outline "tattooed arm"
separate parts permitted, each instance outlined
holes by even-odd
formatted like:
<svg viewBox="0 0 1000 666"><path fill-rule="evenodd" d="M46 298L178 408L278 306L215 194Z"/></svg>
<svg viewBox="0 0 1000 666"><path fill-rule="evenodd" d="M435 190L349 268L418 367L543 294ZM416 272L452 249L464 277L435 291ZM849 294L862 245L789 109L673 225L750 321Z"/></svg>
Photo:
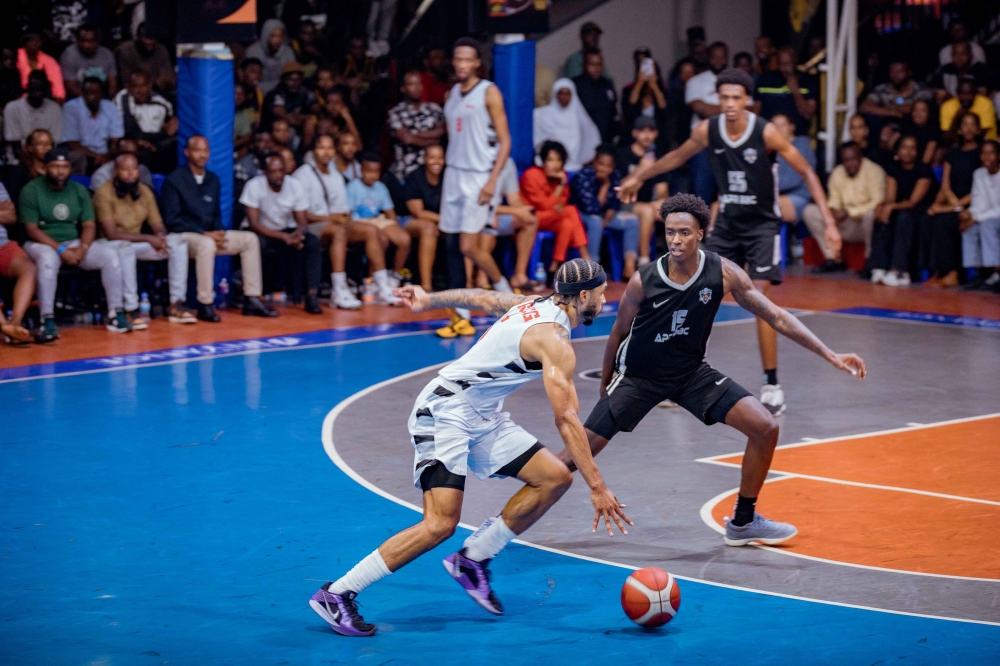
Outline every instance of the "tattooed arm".
<svg viewBox="0 0 1000 666"><path fill-rule="evenodd" d="M837 354L830 349L794 316L773 303L754 287L753 283L747 274L733 262L723 258L724 291L731 294L739 305L764 321L776 331L800 345L818 355L835 367L856 376L859 380L864 379L866 372L865 362L855 354Z"/></svg>
<svg viewBox="0 0 1000 666"><path fill-rule="evenodd" d="M509 293L479 289L457 289L427 294L420 286L408 285L394 290L394 294L401 298L408 307L415 312L431 309L448 307L475 310L483 310L496 317L501 317L511 308L530 299L525 296Z"/></svg>

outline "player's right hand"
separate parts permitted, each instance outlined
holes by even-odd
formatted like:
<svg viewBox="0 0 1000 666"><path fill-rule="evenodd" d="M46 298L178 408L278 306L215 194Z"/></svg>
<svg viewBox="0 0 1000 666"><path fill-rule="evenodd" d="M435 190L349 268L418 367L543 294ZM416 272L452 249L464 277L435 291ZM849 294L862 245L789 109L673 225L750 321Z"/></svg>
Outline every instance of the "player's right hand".
<svg viewBox="0 0 1000 666"><path fill-rule="evenodd" d="M618 197L621 203L626 204L636 202L637 194L643 182L630 176L622 180L620 185L617 189Z"/></svg>
<svg viewBox="0 0 1000 666"><path fill-rule="evenodd" d="M403 300L404 304L414 312L420 312L428 308L430 304L430 299L427 293L419 285L406 285L393 289L392 293Z"/></svg>
<svg viewBox="0 0 1000 666"><path fill-rule="evenodd" d="M625 505L619 502L613 492L606 487L591 490L591 499L595 509L595 516L591 531L595 533L602 518L608 531L609 537L613 537L612 519L622 533L628 535L622 521L630 525L635 525L622 511Z"/></svg>
<svg viewBox="0 0 1000 666"><path fill-rule="evenodd" d="M835 367L854 376L859 380L863 380L866 375L866 366L862 358L852 353L836 354L830 362Z"/></svg>

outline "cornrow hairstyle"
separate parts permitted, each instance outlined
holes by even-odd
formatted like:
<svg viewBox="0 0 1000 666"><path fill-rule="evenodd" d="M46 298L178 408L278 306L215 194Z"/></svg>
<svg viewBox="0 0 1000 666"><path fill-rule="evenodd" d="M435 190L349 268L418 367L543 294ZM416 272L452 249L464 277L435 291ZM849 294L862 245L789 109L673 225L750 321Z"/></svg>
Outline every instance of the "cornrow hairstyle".
<svg viewBox="0 0 1000 666"><path fill-rule="evenodd" d="M664 201L660 208L660 218L665 221L667 216L674 213L685 213L690 215L695 218L702 230L706 229L709 223L711 214L708 205L699 197L693 194L681 193L673 196Z"/></svg>
<svg viewBox="0 0 1000 666"><path fill-rule="evenodd" d="M570 285L589 281L603 272L602 266L597 262L580 258L576 258L562 264L557 270L554 276L554 282ZM554 292L548 296L537 300L553 299L556 304L564 304L569 303L578 298L579 294L558 294Z"/></svg>

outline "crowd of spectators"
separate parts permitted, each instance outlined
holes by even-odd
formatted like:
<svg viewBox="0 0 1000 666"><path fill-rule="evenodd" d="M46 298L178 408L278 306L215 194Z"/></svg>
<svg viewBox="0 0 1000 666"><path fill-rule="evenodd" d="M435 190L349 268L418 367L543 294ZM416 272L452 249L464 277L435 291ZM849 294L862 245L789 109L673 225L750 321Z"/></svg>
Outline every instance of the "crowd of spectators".
<svg viewBox="0 0 1000 666"><path fill-rule="evenodd" d="M87 12L24 19L17 44L4 44L0 69L3 140L0 171L0 275L8 285L2 332L15 344L32 339L22 323L35 296L39 313L34 339L56 340L55 304L58 279L82 271L99 271L107 304L106 325L114 333L146 328L149 316L139 305L136 262L165 262L169 300L164 310L173 323L217 322L216 255L238 255L243 314L276 317L275 300L285 293L314 315L323 312L319 295L329 288L331 308L400 304L391 289L410 279L429 290L460 256L457 240L438 231L448 136L442 107L452 83L448 49L428 43L411 62L388 56L391 16L369 15L367 38L339 31L321 1L289 1L282 15L265 20L254 43L229 45L235 57L233 217L222 220L220 176L205 169L211 147L203 136L189 137L178 168L175 70L168 47L148 34L140 12L88 22ZM510 285L533 289L573 252L600 260L605 231L621 235L623 278L651 259L658 206L671 192L688 191L714 202L716 185L705 153L695 156L686 169L645 183L634 204L621 205L615 187L639 165L681 144L701 120L719 113L715 76L731 64L754 76L753 111L776 125L815 169L821 93L815 58L800 66L797 50L760 37L752 53L731 54L725 42L709 43L702 28L688 29L688 53L665 74L647 46L634 49L634 78L618 88L605 69L600 26L587 22L580 30L581 45L556 73L539 64L533 130L536 163L520 175L508 159L493 196L490 228L477 251L495 252L498 237L510 237L513 255ZM905 60L892 59L885 80L864 91L827 183L829 203L845 242L864 245L867 278L889 286L905 286L926 270L931 286L953 287L968 281L967 287L1000 288L1000 196L996 140L998 83L984 51L955 23L936 70L916 78ZM824 245L822 216L797 172L778 160L781 219L812 235L824 258L817 271L844 271L843 261ZM539 267L527 265L539 230L554 233L551 263ZM188 260L194 260L196 296L187 308ZM490 282L466 259L468 285ZM347 270L350 256L363 257L362 269ZM153 174L165 176L156 192ZM810 44L807 58L823 48Z"/></svg>

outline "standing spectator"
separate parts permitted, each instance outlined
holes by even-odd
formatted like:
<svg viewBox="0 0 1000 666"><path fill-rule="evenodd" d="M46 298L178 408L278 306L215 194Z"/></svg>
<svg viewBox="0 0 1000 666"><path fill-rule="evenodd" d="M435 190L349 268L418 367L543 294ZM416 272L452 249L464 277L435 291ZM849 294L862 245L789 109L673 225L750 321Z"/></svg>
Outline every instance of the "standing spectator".
<svg viewBox="0 0 1000 666"><path fill-rule="evenodd" d="M757 59L753 75L761 75L765 73L775 71L778 65L775 48L770 38L761 34L755 41L754 51L756 55Z"/></svg>
<svg viewBox="0 0 1000 666"><path fill-rule="evenodd" d="M140 148L141 161L149 164L151 170L161 173L169 172L176 162L176 137L178 122L171 104L162 96L152 91L148 75L142 70L132 71L126 80L126 87L115 96L114 101L122 118L125 137L136 140Z"/></svg>
<svg viewBox="0 0 1000 666"><path fill-rule="evenodd" d="M263 66L262 79L258 85L265 94L269 92L280 83L284 65L296 60L295 52L288 43L286 29L284 23L277 19L268 19L264 23L260 32L260 38L247 48L246 57L260 60Z"/></svg>
<svg viewBox="0 0 1000 666"><path fill-rule="evenodd" d="M918 153L922 162L926 164L932 164L939 144L941 140L941 133L933 113L931 102L924 100L919 100L913 103L911 113L904 125L904 131L908 134L912 135L918 140Z"/></svg>
<svg viewBox="0 0 1000 666"><path fill-rule="evenodd" d="M667 129L669 125L668 108L662 85L658 66L652 58L648 47L642 47L634 52L635 78L633 82L625 86L622 91L622 107L623 129L622 141L627 141L637 117L646 116L654 119L658 132L658 150L664 150L668 143Z"/></svg>
<svg viewBox="0 0 1000 666"><path fill-rule="evenodd" d="M563 78L572 79L582 74L584 70L584 55L587 50L599 50L600 46L600 37L603 31L595 22L586 22L581 27L580 31L581 49L568 57L563 65L561 74ZM603 70L602 74L607 77L607 72Z"/></svg>
<svg viewBox="0 0 1000 666"><path fill-rule="evenodd" d="M931 187L934 179L930 167L917 159L917 140L911 136L904 136L899 143L896 162L887 172L886 198L876 211L876 224L873 232L871 262L873 283L880 283L890 286L909 286L913 243L920 219L934 196Z"/></svg>
<svg viewBox="0 0 1000 666"><path fill-rule="evenodd" d="M813 200L808 187L801 175L781 156L777 155L779 203L782 221L795 224L802 219L803 209ZM788 116L778 112L771 118L771 122L799 152L806 161L811 169L816 170L816 156L808 136L795 136L795 127Z"/></svg>
<svg viewBox="0 0 1000 666"><path fill-rule="evenodd" d="M44 159L45 155L55 146L52 136L47 130L37 129L29 133L24 143L23 150L19 151L19 164L6 174L5 184L9 195L15 206L18 206L21 189L31 181L46 174Z"/></svg>
<svg viewBox="0 0 1000 666"><path fill-rule="evenodd" d="M670 194L665 175L645 180L638 192L635 203L631 204L631 211L638 216L640 223L640 233L638 251L638 265L641 266L650 261L650 249L652 235L662 202ZM653 161L662 157L662 152L657 149L658 130L653 119L645 115L637 117L634 123L631 135L632 141L627 145L620 145L616 157L616 169L621 177L627 176L637 169L643 161Z"/></svg>
<svg viewBox="0 0 1000 666"><path fill-rule="evenodd" d="M115 245L130 244L137 260L148 261L168 261L169 305L168 317L170 322L188 324L196 322L196 314L185 306L187 292L189 253L187 244L180 234L168 234L163 224L152 189L140 183L138 158L134 154L122 153L114 160L115 174L112 180L106 182L94 193L93 204L97 219L106 238ZM124 291L124 306L134 329L141 330L148 325L144 314L139 311L138 289L135 262L122 264Z"/></svg>
<svg viewBox="0 0 1000 666"><path fill-rule="evenodd" d="M864 157L861 147L853 141L848 141L839 148L841 163L833 169L828 182L828 204L843 242L863 242L865 246L865 257L869 257L871 252L872 232L877 208L885 201L886 176L884 171L878 164ZM823 218L819 207L811 202L803 209L802 218L812 236L819 245L826 259L825 263L813 270L818 273L844 271L844 264L836 260L835 251L826 244Z"/></svg>
<svg viewBox="0 0 1000 666"><path fill-rule="evenodd" d="M29 343L31 338L29 331L22 326L23 318L34 297L37 271L35 264L16 242L9 240L6 227L17 223L17 215L15 207L5 187L0 183L0 277L14 281L12 311L10 320L3 318L4 307L0 309L0 332L7 337L10 344L20 345Z"/></svg>
<svg viewBox="0 0 1000 666"><path fill-rule="evenodd" d="M972 289L986 287L998 292L1000 284L998 269L1000 265L1000 144L994 140L987 140L981 150L982 166L975 171L970 204L967 209L959 213L962 244L963 266L978 269L978 276L967 286Z"/></svg>
<svg viewBox="0 0 1000 666"><path fill-rule="evenodd" d="M122 119L115 104L103 98L103 84L97 77L89 77L83 81L82 96L73 99L66 103L63 109L63 139L69 144L75 164L83 168L74 170L77 175L89 174L112 158L117 141L125 136Z"/></svg>
<svg viewBox="0 0 1000 666"><path fill-rule="evenodd" d="M761 73L756 81L755 99L760 102L760 116L770 120L777 114L783 114L793 123L795 136L804 136L809 134L810 125L817 112L819 85L818 77L797 72L796 52L790 47L782 47L777 54L777 69Z"/></svg>
<svg viewBox="0 0 1000 666"><path fill-rule="evenodd" d="M421 74L422 91L421 102L428 102L443 106L447 94L450 86L447 56L445 49L437 44L428 48L422 60L423 70Z"/></svg>
<svg viewBox="0 0 1000 666"><path fill-rule="evenodd" d="M941 185L936 198L921 222L921 267L929 268L931 275L926 284L932 287L955 287L959 285L958 270L960 213L970 206L975 171L980 167L981 140L978 116L966 113L962 118L959 130L960 143L952 147L947 153L944 161Z"/></svg>
<svg viewBox="0 0 1000 666"><path fill-rule="evenodd" d="M444 150L439 144L427 147L422 167L415 170L407 177L404 189L404 199L411 217L406 223L405 230L413 239L418 241L418 263L421 285L429 294L433 289L433 270L438 242L442 186L442 175L445 165Z"/></svg>
<svg viewBox="0 0 1000 666"><path fill-rule="evenodd" d="M105 84L109 95L113 97L118 91L118 82L117 67L113 53L107 48L100 44L101 36L99 29L92 24L85 24L77 30L75 43L69 45L60 56L60 65L67 95L71 98L81 96L84 79L93 77Z"/></svg>
<svg viewBox="0 0 1000 666"><path fill-rule="evenodd" d="M623 213L616 191L622 178L615 168L615 153L612 145L606 144L598 147L594 161L576 173L570 181L570 202L578 208L587 231L589 253L596 261L600 256L601 243L604 228L623 231L624 268L622 277L627 282L637 268L637 263L640 229L638 217L633 213Z"/></svg>
<svg viewBox="0 0 1000 666"><path fill-rule="evenodd" d="M292 34L300 34L302 24L307 22L320 31L325 30L330 22L330 5L335 4L326 0L287 0L283 4L281 10L281 19Z"/></svg>
<svg viewBox="0 0 1000 666"><path fill-rule="evenodd" d="M969 113L978 116L981 129L987 139L997 139L995 108L988 98L977 93L975 82L971 79L964 79L959 82L957 96L944 102L941 107L940 112L941 130L957 138L961 117Z"/></svg>
<svg viewBox="0 0 1000 666"><path fill-rule="evenodd" d="M728 48L725 43L715 42L709 48L709 69L691 78L687 83L685 90L685 102L692 110L691 127L692 131L703 119L720 114L719 98L716 86L716 79L719 72L726 68L728 60ZM714 201L716 197L715 180L710 166L706 148L692 157L688 162L692 191L706 202Z"/></svg>
<svg viewBox="0 0 1000 666"><path fill-rule="evenodd" d="M420 71L412 70L405 74L401 88L404 99L389 111L388 124L393 137L394 161L388 170L400 183L423 164L427 147L439 145L445 133L445 122L442 108L436 104L420 101L423 93Z"/></svg>
<svg viewBox="0 0 1000 666"><path fill-rule="evenodd" d="M260 126L266 129L272 128L276 120L284 120L293 132L296 140L301 144L309 115L315 102L315 98L310 90L303 85L303 67L298 62L292 61L283 65L280 83L265 95ZM287 147L294 148L291 142L286 142Z"/></svg>
<svg viewBox="0 0 1000 666"><path fill-rule="evenodd" d="M57 102L61 103L65 101L66 97L62 72L58 62L52 57L41 50L42 42L41 36L36 33L28 33L22 39L22 48L18 49L16 66L19 71L22 86L27 90L30 73L37 71L43 72L48 83L51 95Z"/></svg>
<svg viewBox="0 0 1000 666"><path fill-rule="evenodd" d="M752 76L756 76L756 72L754 66L754 60L752 55L747 52L739 52L733 56L733 68L740 69Z"/></svg>
<svg viewBox="0 0 1000 666"><path fill-rule="evenodd" d="M173 64L165 47L154 38L146 35L146 28L144 23L139 26L134 40L120 44L115 51L119 77L128 85L132 75L137 72L142 72L146 75L148 83L160 92L168 92L173 90L176 84Z"/></svg>
<svg viewBox="0 0 1000 666"><path fill-rule="evenodd" d="M973 63L987 63L985 50L977 43L970 40L965 22L958 20L953 20L950 26L949 31L950 43L939 50L939 62L941 66L952 62L954 45L964 43L969 45Z"/></svg>
<svg viewBox="0 0 1000 666"><path fill-rule="evenodd" d="M62 140L62 109L58 103L46 97L48 85L43 72L32 72L28 79L26 95L10 102L5 106L3 116L4 138L11 146L15 154L31 132L38 129L46 130L56 144Z"/></svg>
<svg viewBox="0 0 1000 666"><path fill-rule="evenodd" d="M378 229L381 237L396 247L394 271L391 281L386 269L374 270L372 276L375 287L374 299L376 303L387 305L401 305L401 300L392 295L392 288L398 285L400 274L405 266L411 243L410 236L396 223L395 208L387 188L381 181L381 164L377 153L364 153L361 157L361 175L349 182L346 189L353 222L372 225Z"/></svg>
<svg viewBox="0 0 1000 666"><path fill-rule="evenodd" d="M263 292L269 296L278 290L279 283L289 284L286 271L291 273L293 288L297 290L305 285L305 311L310 314L323 314L317 296L321 278L322 258L319 238L308 231L306 213L309 204L304 190L296 178L286 178L286 165L280 155L272 153L265 158L265 172L247 182L239 200L245 207L250 229L259 236L265 284ZM278 275L286 278L279 282Z"/></svg>
<svg viewBox="0 0 1000 666"><path fill-rule="evenodd" d="M930 80L930 86L936 90L938 104L950 97L955 97L958 93L958 83L965 78L972 78L976 85L977 91L985 95L990 81L990 70L984 63L973 62L972 55L969 42L960 42L952 45L952 61L939 67Z"/></svg>
<svg viewBox="0 0 1000 666"><path fill-rule="evenodd" d="M889 82L877 85L868 95L861 104L859 108L860 113L878 117L903 119L911 113L913 103L918 100L932 100L935 94L923 84L912 80L910 67L907 61L897 58L891 62L889 69Z"/></svg>
<svg viewBox="0 0 1000 666"><path fill-rule="evenodd" d="M577 248L584 260L591 258L587 245L587 237L579 211L575 206L569 204L570 193L567 175L564 169L567 157L566 149L558 142L548 141L543 143L537 154L543 166L532 166L523 173L520 180L520 187L524 202L533 207L539 223L538 230L555 232L555 240L549 272L554 273L565 260L569 247Z"/></svg>
<svg viewBox="0 0 1000 666"><path fill-rule="evenodd" d="M105 241L97 241L93 207L87 189L69 178L70 173L69 152L64 148L53 148L45 156L46 177L33 180L23 188L19 203L19 218L29 239L24 250L31 256L38 268L37 288L42 327L38 335L39 341L50 342L60 337L53 317L59 267L63 264L76 265L85 270L100 270L109 310L107 329L112 332L132 332L132 327L124 309L124 286L122 262L134 264L136 258L129 245L113 246Z"/></svg>
<svg viewBox="0 0 1000 666"><path fill-rule="evenodd" d="M261 302L262 287L260 255L260 242L254 232L229 230L223 228L220 201L221 184L218 176L205 168L209 158L209 144L205 136L193 135L188 138L184 153L188 162L168 175L163 185L160 198L164 223L169 232L180 234L188 246L189 256L195 260L197 282L198 320L212 322L221 321L215 310L214 272L216 255L240 255L244 294L243 315L248 316L275 317L279 314Z"/></svg>
<svg viewBox="0 0 1000 666"><path fill-rule="evenodd" d="M114 160L110 160L94 171L91 177L90 188L91 192L95 192L102 185L110 180L114 177L115 169ZM133 139L123 139L118 142L116 154L134 154L138 159L139 151L138 143ZM139 168L139 181L151 189L154 188L151 172L149 171L148 167L140 163Z"/></svg>
<svg viewBox="0 0 1000 666"><path fill-rule="evenodd" d="M559 142L567 153L564 168L570 171L577 171L592 160L597 146L601 143L601 136L597 127L578 99L575 86L571 80L563 78L558 80L553 87L553 100L548 106L535 109L533 113L533 140L536 148L548 142Z"/></svg>
<svg viewBox="0 0 1000 666"><path fill-rule="evenodd" d="M361 177L361 164L355 157L359 151L360 143L355 135L351 133L343 133L337 137L336 143L335 166L347 183L348 183Z"/></svg>
<svg viewBox="0 0 1000 666"><path fill-rule="evenodd" d="M610 143L616 135L617 115L617 96L612 80L603 74L603 56L600 51L593 50L585 53L584 62L584 72L573 79L580 102L597 127L603 143Z"/></svg>

